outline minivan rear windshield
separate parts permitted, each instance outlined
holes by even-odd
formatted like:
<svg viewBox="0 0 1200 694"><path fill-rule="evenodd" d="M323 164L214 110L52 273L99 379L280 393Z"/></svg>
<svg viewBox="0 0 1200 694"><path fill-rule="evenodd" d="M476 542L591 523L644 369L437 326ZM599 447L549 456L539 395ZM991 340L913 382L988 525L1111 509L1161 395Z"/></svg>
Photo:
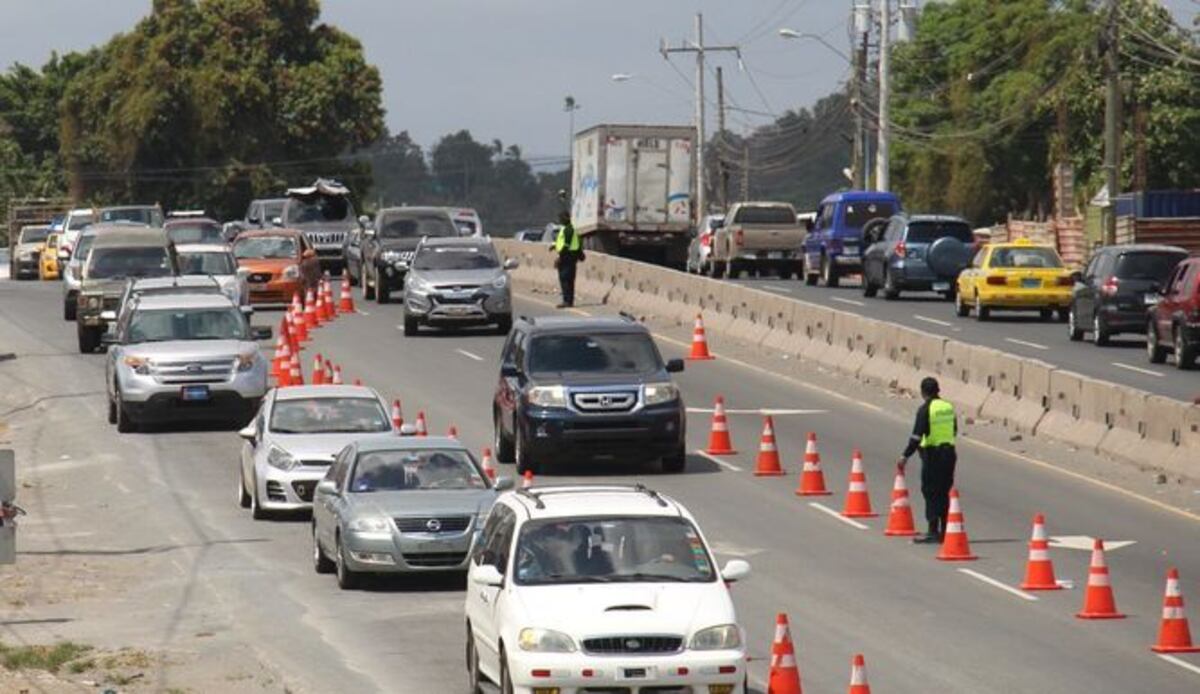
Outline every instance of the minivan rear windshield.
<svg viewBox="0 0 1200 694"><path fill-rule="evenodd" d="M951 237L968 244L973 242L973 234L971 229L967 224L959 222L913 222L908 225L907 242L912 243L930 243L944 237Z"/></svg>
<svg viewBox="0 0 1200 694"><path fill-rule="evenodd" d="M1139 280L1164 281L1177 264L1187 257L1185 253L1154 251L1145 251L1120 254L1114 273L1117 278L1132 280Z"/></svg>
<svg viewBox="0 0 1200 694"><path fill-rule="evenodd" d="M734 221L735 224L773 224L795 226L797 222L795 213L788 208L775 206L749 206L740 208Z"/></svg>
<svg viewBox="0 0 1200 694"><path fill-rule="evenodd" d="M893 216L896 211L894 204L889 201L863 201L859 202L846 203L843 226L849 229L861 228L865 223L873 219L882 217L887 218Z"/></svg>

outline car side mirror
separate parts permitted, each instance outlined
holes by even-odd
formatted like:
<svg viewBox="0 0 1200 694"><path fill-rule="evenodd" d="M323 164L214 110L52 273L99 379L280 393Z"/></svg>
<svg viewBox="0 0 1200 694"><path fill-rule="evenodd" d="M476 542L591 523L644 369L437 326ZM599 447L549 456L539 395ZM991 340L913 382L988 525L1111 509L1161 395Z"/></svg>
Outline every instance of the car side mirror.
<svg viewBox="0 0 1200 694"><path fill-rule="evenodd" d="M405 423L400 426L399 435L402 436L416 436L418 432L417 428L414 424L410 423Z"/></svg>
<svg viewBox="0 0 1200 694"><path fill-rule="evenodd" d="M722 580L728 583L733 583L746 578L750 575L751 568L748 562L740 559L733 559L728 562L722 570L721 574Z"/></svg>
<svg viewBox="0 0 1200 694"><path fill-rule="evenodd" d="M676 358L668 360L665 368L668 373L679 373L684 371L685 367L685 363L683 359Z"/></svg>
<svg viewBox="0 0 1200 694"><path fill-rule="evenodd" d="M272 225L278 227L283 227L283 222L282 217L274 217L270 220Z"/></svg>
<svg viewBox="0 0 1200 694"><path fill-rule="evenodd" d="M249 442L254 443L257 437L257 428L253 425L249 425L238 431L238 436Z"/></svg>
<svg viewBox="0 0 1200 694"><path fill-rule="evenodd" d="M520 376L520 369L514 364L502 364L500 371L501 376L507 378L515 378Z"/></svg>
<svg viewBox="0 0 1200 694"><path fill-rule="evenodd" d="M513 477L508 476L500 476L495 481L493 488L497 491L504 491L513 489L515 485Z"/></svg>
<svg viewBox="0 0 1200 694"><path fill-rule="evenodd" d="M270 340L273 336L273 330L271 326L251 326L251 338L256 341Z"/></svg>
<svg viewBox="0 0 1200 694"><path fill-rule="evenodd" d="M315 487L315 494L320 495L337 495L337 486L335 480L321 479Z"/></svg>
<svg viewBox="0 0 1200 694"><path fill-rule="evenodd" d="M493 564L479 564L472 567L470 574L470 579L472 583L482 586L497 587L503 586L504 582L504 578L500 571Z"/></svg>
<svg viewBox="0 0 1200 694"><path fill-rule="evenodd" d="M503 266L504 270L513 270L517 269L520 265L518 258L509 258L504 261Z"/></svg>

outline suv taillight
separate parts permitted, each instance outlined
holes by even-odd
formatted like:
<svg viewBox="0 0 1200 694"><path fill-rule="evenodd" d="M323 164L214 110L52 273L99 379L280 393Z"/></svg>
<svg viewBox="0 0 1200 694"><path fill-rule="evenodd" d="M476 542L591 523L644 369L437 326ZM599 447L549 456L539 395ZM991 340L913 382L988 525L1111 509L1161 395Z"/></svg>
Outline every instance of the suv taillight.
<svg viewBox="0 0 1200 694"><path fill-rule="evenodd" d="M1119 280L1116 276L1112 276L1103 283L1100 288L1100 292L1105 296L1111 297L1116 295L1119 288Z"/></svg>
<svg viewBox="0 0 1200 694"><path fill-rule="evenodd" d="M712 241L712 233L704 233L700 238L700 242L703 247L711 247Z"/></svg>
<svg viewBox="0 0 1200 694"><path fill-rule="evenodd" d="M906 257L907 253L906 243L902 240L896 243L894 247L894 253L901 258Z"/></svg>

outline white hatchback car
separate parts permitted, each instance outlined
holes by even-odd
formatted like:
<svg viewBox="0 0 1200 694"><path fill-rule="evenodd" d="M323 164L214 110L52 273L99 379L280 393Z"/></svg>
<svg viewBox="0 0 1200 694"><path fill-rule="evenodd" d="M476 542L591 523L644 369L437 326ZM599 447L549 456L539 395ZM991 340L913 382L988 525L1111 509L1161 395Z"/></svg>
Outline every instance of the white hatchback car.
<svg viewBox="0 0 1200 694"><path fill-rule="evenodd" d="M535 487L501 495L489 515L471 563L465 608L467 633L466 655L471 692L478 693L484 680L499 684L502 694L675 691L714 694L743 694L747 682L745 640L726 584L748 576L750 566L742 560L732 560L720 572L692 515L675 501L639 485Z"/></svg>

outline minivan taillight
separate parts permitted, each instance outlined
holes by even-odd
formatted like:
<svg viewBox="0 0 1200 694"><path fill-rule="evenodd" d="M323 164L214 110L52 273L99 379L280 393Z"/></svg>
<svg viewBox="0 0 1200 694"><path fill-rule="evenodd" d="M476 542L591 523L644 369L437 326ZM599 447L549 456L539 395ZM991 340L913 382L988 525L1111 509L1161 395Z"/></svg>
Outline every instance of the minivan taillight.
<svg viewBox="0 0 1200 694"><path fill-rule="evenodd" d="M893 250L895 254L901 258L906 257L907 252L906 243L902 240L896 243Z"/></svg>
<svg viewBox="0 0 1200 694"><path fill-rule="evenodd" d="M1100 292L1105 296L1111 297L1117 294L1119 287L1119 280L1116 276L1112 276L1103 283L1100 288Z"/></svg>

